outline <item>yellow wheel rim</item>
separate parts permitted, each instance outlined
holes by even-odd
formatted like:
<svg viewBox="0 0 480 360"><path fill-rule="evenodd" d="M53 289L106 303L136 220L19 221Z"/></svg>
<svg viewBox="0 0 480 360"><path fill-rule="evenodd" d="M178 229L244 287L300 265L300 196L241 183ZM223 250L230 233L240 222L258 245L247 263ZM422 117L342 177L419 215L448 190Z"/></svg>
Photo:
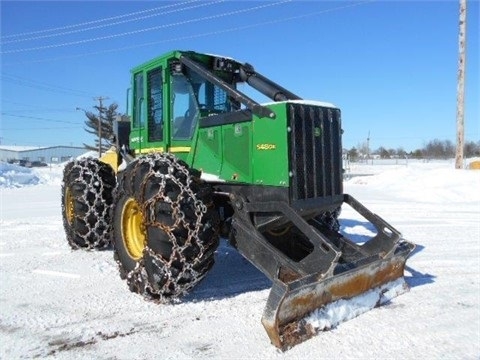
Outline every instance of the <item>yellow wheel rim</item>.
<svg viewBox="0 0 480 360"><path fill-rule="evenodd" d="M130 257L137 261L142 258L144 249L146 244L146 239L143 215L139 205L135 199L129 198L123 206L122 215L122 236L125 247Z"/></svg>
<svg viewBox="0 0 480 360"><path fill-rule="evenodd" d="M69 225L73 223L75 215L74 204L74 199L70 187L66 187L65 194L65 208L66 218Z"/></svg>

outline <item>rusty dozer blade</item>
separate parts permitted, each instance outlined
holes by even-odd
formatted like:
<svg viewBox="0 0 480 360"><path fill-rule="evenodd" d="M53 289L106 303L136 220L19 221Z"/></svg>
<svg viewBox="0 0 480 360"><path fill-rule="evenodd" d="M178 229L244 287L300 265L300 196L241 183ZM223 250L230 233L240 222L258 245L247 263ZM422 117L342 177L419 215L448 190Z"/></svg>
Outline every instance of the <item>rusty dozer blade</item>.
<svg viewBox="0 0 480 360"><path fill-rule="evenodd" d="M406 291L408 287L403 277L406 260L415 247L412 243L405 241L397 230L349 195L343 193L342 200L364 217L376 228L376 234L364 243L358 244L315 218L302 216L300 212L283 202L255 203L247 203L235 198L238 208L233 223L236 235L235 245L240 252L271 279L273 284L262 318L262 322L273 345L285 350L313 336L322 328L305 320L315 311L317 312L337 302L362 296L368 293L373 294L373 307L385 301L384 293L389 292L387 300ZM289 225L285 231L273 232L254 224L253 218L258 214L270 214L274 213L281 214L281 219L288 219Z"/></svg>
<svg viewBox="0 0 480 360"><path fill-rule="evenodd" d="M263 315L262 322L273 344L279 348L285 350L312 337L321 330L308 323L305 319L311 313L341 299L349 299L367 292L377 290L378 300L375 305L380 305L382 293L389 289L381 286L391 284L406 291L407 287L403 277L406 259L412 248L411 244L403 242L394 255L383 259L375 259L368 263L335 275L322 279L322 274L313 274L286 284L278 278L273 284ZM393 298L402 291L398 291L387 299Z"/></svg>

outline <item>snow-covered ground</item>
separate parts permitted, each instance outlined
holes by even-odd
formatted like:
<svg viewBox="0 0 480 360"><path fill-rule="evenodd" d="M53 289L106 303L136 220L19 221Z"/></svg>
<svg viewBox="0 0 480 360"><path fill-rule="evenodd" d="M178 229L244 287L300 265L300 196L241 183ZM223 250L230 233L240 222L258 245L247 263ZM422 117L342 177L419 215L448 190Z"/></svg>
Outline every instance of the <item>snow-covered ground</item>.
<svg viewBox="0 0 480 360"><path fill-rule="evenodd" d="M383 166L352 164L351 173L357 175L345 181L345 190L401 231L405 238L417 244L417 250L407 262L406 280L412 290L388 303L319 335L283 353L271 345L260 321L270 288L270 281L224 241L216 253L216 264L207 277L184 301L176 305L155 305L130 292L119 276L111 251L95 252L72 251L67 244L63 230L60 209L61 166L33 169L25 169L1 164L0 173L0 359L50 358L55 359L287 359L333 358L338 359L480 359L480 170L454 170L453 162L411 162ZM369 231L349 208L342 212L342 231L367 236Z"/></svg>

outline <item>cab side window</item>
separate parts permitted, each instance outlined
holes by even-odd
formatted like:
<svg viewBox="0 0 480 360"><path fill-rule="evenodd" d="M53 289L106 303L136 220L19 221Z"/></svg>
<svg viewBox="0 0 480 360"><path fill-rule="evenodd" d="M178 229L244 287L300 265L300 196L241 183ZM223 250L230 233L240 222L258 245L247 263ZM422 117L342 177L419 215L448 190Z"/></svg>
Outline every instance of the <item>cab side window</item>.
<svg viewBox="0 0 480 360"><path fill-rule="evenodd" d="M144 86L143 88L144 82L143 73L139 73L134 76L134 114L132 126L135 128L143 127L145 122L144 99Z"/></svg>
<svg viewBox="0 0 480 360"><path fill-rule="evenodd" d="M162 74L161 67L147 72L147 82L148 102L148 141L163 141L163 107L162 84Z"/></svg>

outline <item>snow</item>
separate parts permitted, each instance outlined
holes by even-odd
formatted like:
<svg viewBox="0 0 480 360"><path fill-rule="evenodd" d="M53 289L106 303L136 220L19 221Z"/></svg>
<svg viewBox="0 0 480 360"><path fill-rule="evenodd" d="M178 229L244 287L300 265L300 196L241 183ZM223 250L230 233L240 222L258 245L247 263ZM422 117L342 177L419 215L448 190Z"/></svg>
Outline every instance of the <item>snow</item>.
<svg viewBox="0 0 480 360"><path fill-rule="evenodd" d="M39 177L32 172L28 169L16 165L0 162L0 187L20 187L24 185L37 185L40 181Z"/></svg>
<svg viewBox="0 0 480 360"><path fill-rule="evenodd" d="M405 278L410 291L310 339L283 353L271 345L260 321L271 285L268 279L223 240L216 254L216 264L203 282L178 305L160 305L146 301L129 291L120 277L111 251L92 252L72 251L67 244L63 230L60 207L60 190L62 166L30 169L1 165L0 173L0 359L44 358L50 359L289 359L326 358L359 359L382 358L479 359L480 350L480 170L454 170L453 162L408 162L388 165L351 164L352 175L344 184L345 190L401 231L404 237L418 246L407 264ZM359 241L371 235L372 227L347 206L341 214L342 231L357 236Z"/></svg>
<svg viewBox="0 0 480 360"><path fill-rule="evenodd" d="M17 165L0 162L0 188L5 188L20 187L32 185L44 184L57 185L61 184L61 174L64 165L55 164L46 169L39 169L27 168Z"/></svg>
<svg viewBox="0 0 480 360"><path fill-rule="evenodd" d="M225 182L225 180L221 179L218 175L214 174L210 174L205 172L202 172L201 175L201 179L205 181L212 182Z"/></svg>
<svg viewBox="0 0 480 360"><path fill-rule="evenodd" d="M344 322L354 318L370 310L379 305L383 305L390 301L395 297L400 295L408 291L408 286L403 278L400 278L371 290L368 291L363 294L350 299L342 299L329 304L322 308L315 310L304 319L305 322L313 327L317 331L329 330Z"/></svg>
<svg viewBox="0 0 480 360"><path fill-rule="evenodd" d="M442 203L447 202L465 202L465 194L471 193L468 199L479 202L480 200L480 191L471 188L470 186L478 180L478 171L452 170L453 164L448 167L432 168L432 164L412 163L408 166L405 166L394 169L387 169L376 176L369 178L356 177L351 179L350 184L361 184L366 181L369 185L378 189L382 188L391 192L394 197L401 199L409 199L414 201ZM425 167L430 169L426 172L420 170ZM458 182L459 178L463 178L464 182ZM480 187L480 183L477 182L478 190Z"/></svg>

